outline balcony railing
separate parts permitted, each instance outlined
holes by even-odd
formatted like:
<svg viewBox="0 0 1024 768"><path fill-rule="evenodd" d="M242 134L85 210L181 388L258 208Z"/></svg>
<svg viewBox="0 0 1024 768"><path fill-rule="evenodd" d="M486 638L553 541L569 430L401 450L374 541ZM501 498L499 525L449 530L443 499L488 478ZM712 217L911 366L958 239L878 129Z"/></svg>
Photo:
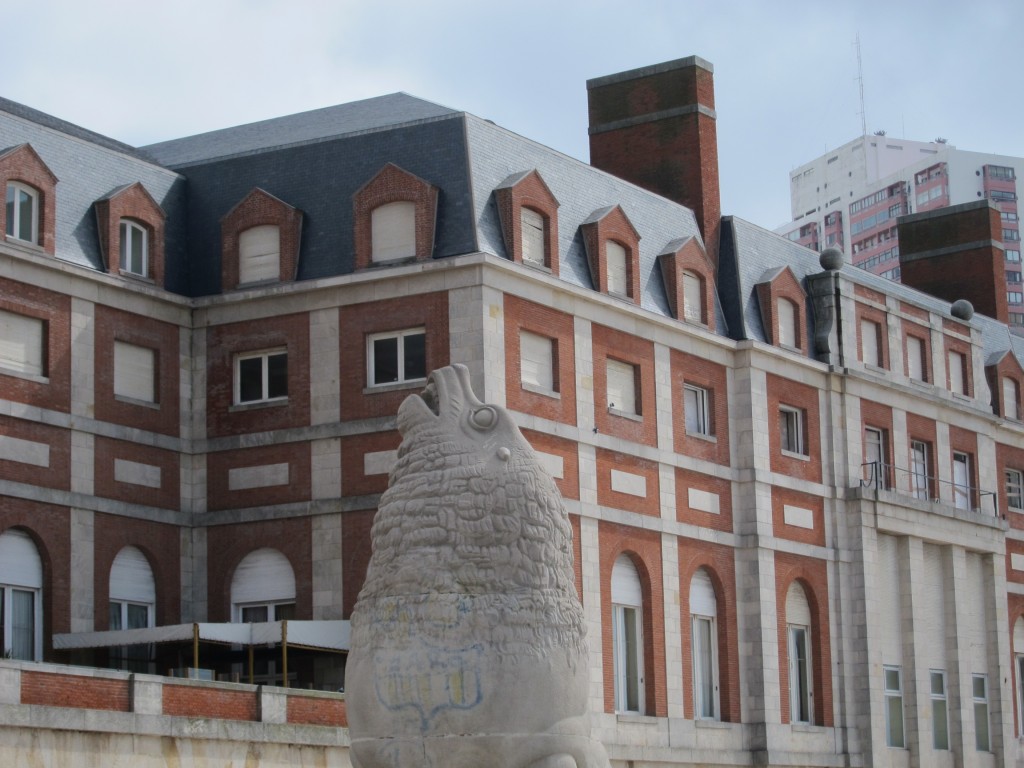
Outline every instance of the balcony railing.
<svg viewBox="0 0 1024 768"><path fill-rule="evenodd" d="M861 487L894 492L921 500L948 503L951 494L953 506L966 511L973 511L998 517L998 502L997 493L954 481L942 480L934 476L918 471L899 467L895 465L876 461L863 463L862 470ZM951 493L941 494L943 488L951 488Z"/></svg>

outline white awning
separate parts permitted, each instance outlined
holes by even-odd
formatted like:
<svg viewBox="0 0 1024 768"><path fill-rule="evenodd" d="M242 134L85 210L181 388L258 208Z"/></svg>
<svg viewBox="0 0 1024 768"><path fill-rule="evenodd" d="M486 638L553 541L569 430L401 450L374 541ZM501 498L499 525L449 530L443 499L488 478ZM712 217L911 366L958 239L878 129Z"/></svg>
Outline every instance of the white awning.
<svg viewBox="0 0 1024 768"><path fill-rule="evenodd" d="M350 641L350 623L346 620L319 621L290 621L255 623L210 623L184 624L135 629L56 634L52 636L54 650L66 650L174 642L193 642L196 630L200 641L242 645L267 645L282 644L286 637L289 645L321 650L348 651Z"/></svg>

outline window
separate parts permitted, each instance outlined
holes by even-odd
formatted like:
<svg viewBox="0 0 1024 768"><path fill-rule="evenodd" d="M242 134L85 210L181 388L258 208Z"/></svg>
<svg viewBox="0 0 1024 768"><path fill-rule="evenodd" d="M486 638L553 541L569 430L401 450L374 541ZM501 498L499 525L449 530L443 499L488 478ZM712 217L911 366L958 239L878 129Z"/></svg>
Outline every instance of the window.
<svg viewBox="0 0 1024 768"><path fill-rule="evenodd" d="M684 385L684 412L686 434L693 435L711 436L712 432L710 420L709 395L708 390L692 385Z"/></svg>
<svg viewBox="0 0 1024 768"><path fill-rule="evenodd" d="M1006 271L1006 279L1008 283L1019 283L1023 282L1021 272L1017 271Z"/></svg>
<svg viewBox="0 0 1024 768"><path fill-rule="evenodd" d="M426 359L425 330L421 328L376 334L368 336L368 386L376 386L388 384L420 381L426 378Z"/></svg>
<svg viewBox="0 0 1024 768"><path fill-rule="evenodd" d="M248 228L240 234L238 242L239 254L239 284L244 284L278 280L280 276L280 227L276 225L262 225Z"/></svg>
<svg viewBox="0 0 1024 768"><path fill-rule="evenodd" d="M635 566L628 556L620 555L613 566L611 594L612 598L612 641L615 708L617 712L644 713L644 668L642 634L642 589L640 579Z"/></svg>
<svg viewBox="0 0 1024 768"><path fill-rule="evenodd" d="M717 646L717 602L711 579L703 567L695 573L691 581L689 602L691 617L694 698L694 714L696 720L719 720L719 704Z"/></svg>
<svg viewBox="0 0 1024 768"><path fill-rule="evenodd" d="M907 351L907 363L908 377L918 381L927 381L927 368L925 364L926 354L926 348L924 339L914 336L908 335L906 339Z"/></svg>
<svg viewBox="0 0 1024 768"><path fill-rule="evenodd" d="M887 479L888 469L886 458L886 436L883 430L867 426L865 430L864 443L864 477L871 487L879 489L884 489L888 487Z"/></svg>
<svg viewBox="0 0 1024 768"><path fill-rule="evenodd" d="M6 311L0 309L0 369L10 372L31 376L46 376L46 323L42 320Z"/></svg>
<svg viewBox="0 0 1024 768"><path fill-rule="evenodd" d="M524 330L520 332L520 364L521 382L524 387L538 389L548 392L557 391L555 375L555 344L552 339Z"/></svg>
<svg viewBox="0 0 1024 768"><path fill-rule="evenodd" d="M953 482L954 504L956 508L964 510L971 510L971 489L970 485L971 469L971 458L968 454L960 452L953 452Z"/></svg>
<svg viewBox="0 0 1024 768"><path fill-rule="evenodd" d="M952 392L958 394L965 394L967 390L965 373L966 373L965 355L952 351L948 353L949 379L949 385Z"/></svg>
<svg viewBox="0 0 1024 768"><path fill-rule="evenodd" d="M987 675L983 674L973 674L972 679L972 695L975 723L975 738L977 751L986 752L990 751L990 728L989 715Z"/></svg>
<svg viewBox="0 0 1024 768"><path fill-rule="evenodd" d="M606 367L607 371L607 388L608 408L622 413L636 415L641 414L640 405L637 396L636 367L628 363L608 358Z"/></svg>
<svg viewBox="0 0 1024 768"><path fill-rule="evenodd" d="M780 443L782 451L791 454L806 455L803 426L803 412L797 409L782 406L779 412L779 421Z"/></svg>
<svg viewBox="0 0 1024 768"><path fill-rule="evenodd" d="M607 284L609 293L624 296L628 296L628 272L627 268L628 254L625 247L617 242L609 240L606 244L606 254Z"/></svg>
<svg viewBox="0 0 1024 768"><path fill-rule="evenodd" d="M1008 303L1013 304L1019 304L1024 303L1024 292L1011 291L1007 293L1007 299Z"/></svg>
<svg viewBox="0 0 1024 768"><path fill-rule="evenodd" d="M375 263L414 257L416 253L415 226L416 204L408 201L399 201L376 207L371 214L371 261Z"/></svg>
<svg viewBox="0 0 1024 768"><path fill-rule="evenodd" d="M11 182L7 184L6 199L6 235L15 239L37 244L38 240L39 197L38 191L31 187L17 182Z"/></svg>
<svg viewBox="0 0 1024 768"><path fill-rule="evenodd" d="M779 298L777 302L778 328L778 345L794 348L798 347L797 324L797 313L795 304L787 299Z"/></svg>
<svg viewBox="0 0 1024 768"><path fill-rule="evenodd" d="M930 496L929 457L929 445L925 442L912 439L910 452L911 466L911 492L916 498L927 500Z"/></svg>
<svg viewBox="0 0 1024 768"><path fill-rule="evenodd" d="M545 243L546 239L545 224L543 216L535 210L525 207L520 207L520 213L522 248L522 258L524 263L545 266Z"/></svg>
<svg viewBox="0 0 1024 768"><path fill-rule="evenodd" d="M288 382L287 349L276 349L235 356L234 403L241 404L263 402L286 399L288 395Z"/></svg>
<svg viewBox="0 0 1024 768"><path fill-rule="evenodd" d="M883 668L886 723L886 744L891 747L905 747L903 705L903 700L900 667L888 666Z"/></svg>
<svg viewBox="0 0 1024 768"><path fill-rule="evenodd" d="M683 289L684 309L683 316L685 320L700 323L704 322L703 303L703 290L701 277L691 272L683 271Z"/></svg>
<svg viewBox="0 0 1024 768"><path fill-rule="evenodd" d="M862 362L866 365L871 365L877 367L882 367L882 361L880 339L881 331L879 323L868 320L862 320L860 325L861 333L861 342Z"/></svg>
<svg viewBox="0 0 1024 768"><path fill-rule="evenodd" d="M42 563L33 541L26 533L9 529L0 536L0 644L0 653L7 658L31 661L41 660L42 652L42 597L43 575Z"/></svg>
<svg viewBox="0 0 1024 768"><path fill-rule="evenodd" d="M1017 469L1007 468L1004 472L1008 507L1017 510L1024 510L1024 473Z"/></svg>
<svg viewBox="0 0 1024 768"><path fill-rule="evenodd" d="M118 553L111 567L109 582L109 630L120 630L154 627L156 594L154 577L148 561L143 553L135 547L127 546ZM113 660L117 667L143 673L151 673L152 647L148 645L132 645L112 649Z"/></svg>
<svg viewBox="0 0 1024 768"><path fill-rule="evenodd" d="M1017 381L1007 377L1002 377L1002 384L1003 408L1003 416L1008 419L1017 420L1020 418L1019 403L1019 387Z"/></svg>
<svg viewBox="0 0 1024 768"><path fill-rule="evenodd" d="M1005 249L1005 257L1006 261L1010 262L1019 263L1021 259L1020 249Z"/></svg>
<svg viewBox="0 0 1024 768"><path fill-rule="evenodd" d="M288 559L278 551L267 547L250 553L238 564L233 575L231 585L232 620L238 622L276 621L293 617L296 595L294 572Z"/></svg>
<svg viewBox="0 0 1024 768"><path fill-rule="evenodd" d="M788 641L790 697L790 723L813 723L813 682L811 674L811 654L810 611L804 590L798 583L794 582L789 588L786 601L786 614Z"/></svg>
<svg viewBox="0 0 1024 768"><path fill-rule="evenodd" d="M120 222L120 261L121 271L148 278L148 234L146 229L137 223L123 218Z"/></svg>
<svg viewBox="0 0 1024 768"><path fill-rule="evenodd" d="M932 713L933 743L933 748L937 750L949 750L947 697L945 675L944 671L930 670L930 693Z"/></svg>
<svg viewBox="0 0 1024 768"><path fill-rule="evenodd" d="M114 345L114 396L152 403L157 401L157 358L155 350L115 340Z"/></svg>
<svg viewBox="0 0 1024 768"><path fill-rule="evenodd" d="M1018 652L1015 656L1018 713L1024 713L1024 652ZM1022 619L1018 618L1014 630L1014 648L1019 651L1024 650L1024 644L1018 643L1018 639L1022 631ZM1020 731L1018 736L1024 736L1024 717L1019 716L1018 719Z"/></svg>
<svg viewBox="0 0 1024 768"><path fill-rule="evenodd" d="M1009 228L1002 228L1002 239L1005 241L1021 241L1020 233L1018 230Z"/></svg>

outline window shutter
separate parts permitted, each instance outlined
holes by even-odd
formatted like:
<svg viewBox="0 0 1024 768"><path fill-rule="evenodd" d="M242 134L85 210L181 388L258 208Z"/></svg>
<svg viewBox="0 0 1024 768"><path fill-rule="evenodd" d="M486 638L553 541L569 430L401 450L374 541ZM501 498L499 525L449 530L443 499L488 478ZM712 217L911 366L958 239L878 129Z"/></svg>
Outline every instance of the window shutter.
<svg viewBox="0 0 1024 768"><path fill-rule="evenodd" d="M372 261L377 262L413 257L416 253L415 228L416 204L406 201L400 201L381 206L373 210L371 215Z"/></svg>
<svg viewBox="0 0 1024 768"><path fill-rule="evenodd" d="M703 298L700 278L689 272L684 272L683 277L684 299L684 318L696 322L703 322L703 314L702 310Z"/></svg>
<svg viewBox="0 0 1024 768"><path fill-rule="evenodd" d="M129 546L124 548L117 554L111 567L109 582L109 596L111 600L152 605L156 600L156 593L154 577L148 561L141 551L134 547Z"/></svg>
<svg viewBox="0 0 1024 768"><path fill-rule="evenodd" d="M952 392L961 394L965 393L964 364L963 356L955 351L948 354L950 388Z"/></svg>
<svg viewBox="0 0 1024 768"><path fill-rule="evenodd" d="M0 310L0 367L26 374L41 376L45 375L44 356L44 322L38 319Z"/></svg>
<svg viewBox="0 0 1024 768"><path fill-rule="evenodd" d="M280 279L280 228L275 225L261 225L243 231L239 237L239 283L243 284Z"/></svg>
<svg viewBox="0 0 1024 768"><path fill-rule="evenodd" d="M900 585L899 564L896 539L892 536L879 534L877 541L877 550L878 562L875 570L876 586L875 593L878 597L880 615L882 663L899 666L902 662Z"/></svg>
<svg viewBox="0 0 1024 768"><path fill-rule="evenodd" d="M717 602L713 586L707 571L701 567L692 577L690 586L689 605L691 615L698 615L712 617L717 617Z"/></svg>
<svg viewBox="0 0 1024 768"><path fill-rule="evenodd" d="M790 625L796 625L809 627L811 624L811 616L809 607L804 590L798 582L793 582L788 589L786 601L786 623Z"/></svg>
<svg viewBox="0 0 1024 768"><path fill-rule="evenodd" d="M9 529L0 536L0 584L36 589L43 588L43 572L42 563L34 543L28 535L18 530Z"/></svg>
<svg viewBox="0 0 1024 768"><path fill-rule="evenodd" d="M1004 377L1002 380L1004 417L1015 420L1019 418L1018 395L1018 387L1016 382L1012 379Z"/></svg>
<svg viewBox="0 0 1024 768"><path fill-rule="evenodd" d="M861 335L862 361L867 365L880 366L881 362L878 339L879 327L875 322L868 320L861 320Z"/></svg>
<svg viewBox="0 0 1024 768"><path fill-rule="evenodd" d="M526 331L521 331L520 336L521 368L521 383L548 390L553 390L553 343L551 339Z"/></svg>
<svg viewBox="0 0 1024 768"><path fill-rule="evenodd" d="M627 251L620 243L608 240L606 246L607 289L610 294L628 295L627 272Z"/></svg>
<svg viewBox="0 0 1024 768"><path fill-rule="evenodd" d="M924 342L920 339L912 336L907 338L908 372L908 376L912 379L923 381L925 380L924 371Z"/></svg>
<svg viewBox="0 0 1024 768"><path fill-rule="evenodd" d="M920 590L915 593L915 599L920 598L924 608L921 613L924 618L925 623L921 633L914 635L923 639L924 657L920 665L936 669L946 669L948 665L946 649L946 595L950 592L947 588L943 550L940 546L926 543L923 546L923 570Z"/></svg>
<svg viewBox="0 0 1024 768"><path fill-rule="evenodd" d="M634 366L620 361L607 359L607 384L608 406L625 413L636 413L635 374Z"/></svg>
<svg viewBox="0 0 1024 768"><path fill-rule="evenodd" d="M524 207L520 208L521 228L522 257L523 261L535 264L544 265L545 261L545 223L542 215L531 209Z"/></svg>
<svg viewBox="0 0 1024 768"><path fill-rule="evenodd" d="M611 598L612 604L637 607L642 607L642 588L638 572L631 559L625 555L620 555L616 560L612 570Z"/></svg>
<svg viewBox="0 0 1024 768"><path fill-rule="evenodd" d="M794 304L788 300L780 297L777 301L777 308L779 335L778 344L783 346L796 347L796 309Z"/></svg>
<svg viewBox="0 0 1024 768"><path fill-rule="evenodd" d="M150 349L115 340L114 349L114 394L147 402L155 402L155 351Z"/></svg>
<svg viewBox="0 0 1024 768"><path fill-rule="evenodd" d="M231 601L233 605L251 603L265 603L294 600L296 593L294 572L287 558L277 550L266 548L249 553L236 567L231 584Z"/></svg>

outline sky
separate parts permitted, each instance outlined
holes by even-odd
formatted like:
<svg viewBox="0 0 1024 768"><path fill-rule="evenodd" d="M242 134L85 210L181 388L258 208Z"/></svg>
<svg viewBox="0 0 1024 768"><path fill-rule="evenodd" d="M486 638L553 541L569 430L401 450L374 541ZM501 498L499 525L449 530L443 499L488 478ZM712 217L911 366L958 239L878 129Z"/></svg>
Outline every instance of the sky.
<svg viewBox="0 0 1024 768"><path fill-rule="evenodd" d="M789 171L861 134L862 117L855 40L859 33L866 130L926 142L941 136L960 149L1024 157L1024 101L1020 89L1024 47L1024 3L1019 0L862 0L858 2L774 0L669 0L425 1L277 0L131 0L40 0L30 3L2 0L6 33L0 51L0 95L135 146L399 91L476 115L581 160L588 161L586 79L697 54L714 65L722 210L771 229L790 220Z"/></svg>

